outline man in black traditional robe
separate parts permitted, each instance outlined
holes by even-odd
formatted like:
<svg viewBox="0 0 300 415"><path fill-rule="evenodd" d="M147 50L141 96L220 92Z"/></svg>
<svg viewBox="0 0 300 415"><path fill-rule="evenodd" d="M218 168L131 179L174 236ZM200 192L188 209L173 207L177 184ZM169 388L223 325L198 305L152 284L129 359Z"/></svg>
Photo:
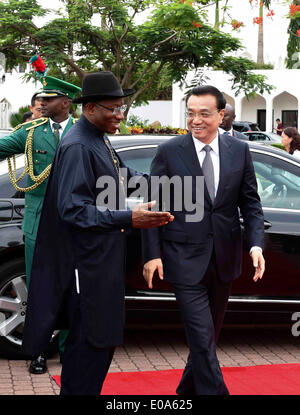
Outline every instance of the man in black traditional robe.
<svg viewBox="0 0 300 415"><path fill-rule="evenodd" d="M125 166L114 151L105 133L115 133L124 117L123 113L126 109L123 98L133 93L133 90L123 90L112 72L98 72L86 76L83 81L82 96L73 102L83 103L83 115L66 135L58 148L51 172L39 227L32 271L23 340L23 348L25 352L33 354L45 349L51 338L54 329L67 326L70 330L64 354L61 381L61 394L79 395L86 394L99 394L113 356L114 347L123 343L124 311L124 294L126 235L131 227L144 228L164 225L174 218L169 213L148 211L149 204L140 205L132 210L127 210L117 205L115 209L97 208L97 199L100 193L98 178L111 177L116 185L115 201L123 200L120 194L123 190L120 168L126 169L128 179L142 176Z"/></svg>

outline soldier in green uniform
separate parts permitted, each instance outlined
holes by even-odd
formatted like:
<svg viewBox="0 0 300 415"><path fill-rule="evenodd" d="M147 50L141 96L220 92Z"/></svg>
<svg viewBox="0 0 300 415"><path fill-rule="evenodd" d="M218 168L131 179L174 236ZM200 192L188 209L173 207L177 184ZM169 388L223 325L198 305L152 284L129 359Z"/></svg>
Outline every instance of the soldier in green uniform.
<svg viewBox="0 0 300 415"><path fill-rule="evenodd" d="M13 184L18 191L25 191L25 210L22 228L25 238L25 256L27 283L28 288L36 237L49 174L57 145L71 127L75 121L69 114L72 100L81 88L53 77L46 76L42 78L43 88L35 97L41 100L42 113L43 117L18 125L10 135L0 139L0 159L8 158L9 174ZM9 157L25 153L25 171L19 179L15 177L13 164ZM30 372L36 374L44 373L47 369L46 359L44 354L33 358L29 368ZM18 186L18 181L26 174L28 175L27 188L23 189ZM60 337L60 354L63 350L66 332L61 332Z"/></svg>

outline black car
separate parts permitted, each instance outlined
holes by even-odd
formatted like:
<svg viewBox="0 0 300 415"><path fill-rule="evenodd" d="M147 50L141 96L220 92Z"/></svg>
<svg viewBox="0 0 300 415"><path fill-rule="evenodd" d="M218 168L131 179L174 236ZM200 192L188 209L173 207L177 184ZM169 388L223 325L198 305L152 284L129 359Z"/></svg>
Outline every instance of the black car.
<svg viewBox="0 0 300 415"><path fill-rule="evenodd" d="M234 130L238 131L243 133L249 131L260 131L260 130L257 123L252 122L248 121L233 121L232 126Z"/></svg>
<svg viewBox="0 0 300 415"><path fill-rule="evenodd" d="M232 293L230 297L225 323L292 323L292 313L300 310L300 161L283 151L275 148L249 142L265 217L265 245L264 254L266 261L266 270L263 279L255 284L252 279L254 272L247 247L244 250L242 277L234 281ZM26 309L27 291L25 281L24 246L21 227L24 203L23 195L16 192L10 183L5 160L0 165L0 336L0 354L11 357L24 357L21 352L22 332ZM180 322L176 301L168 283L155 278L153 291L148 289L142 275L140 230L133 230L128 240L126 291L127 324L146 323L153 325L163 322L171 323ZM112 144L127 165L139 171L149 172L151 162L158 144L170 138L155 136L115 136L111 138ZM19 156L16 162L22 164L23 156Z"/></svg>

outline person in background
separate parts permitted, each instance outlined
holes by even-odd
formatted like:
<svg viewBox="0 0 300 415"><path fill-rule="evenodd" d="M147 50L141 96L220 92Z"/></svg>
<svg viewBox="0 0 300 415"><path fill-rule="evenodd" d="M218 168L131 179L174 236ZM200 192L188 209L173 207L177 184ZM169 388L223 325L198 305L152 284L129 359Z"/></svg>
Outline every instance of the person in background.
<svg viewBox="0 0 300 415"><path fill-rule="evenodd" d="M41 102L42 102L41 98L38 97L39 92L38 92L34 94L31 99L31 105L29 105L29 108L33 115L32 114L32 119L37 119L43 117L42 112L42 107Z"/></svg>
<svg viewBox="0 0 300 415"><path fill-rule="evenodd" d="M220 124L219 129L220 134L228 135L233 136L239 139L248 140L248 137L244 134L240 132L233 129L232 124L236 117L234 108L229 104L227 103L225 108L225 112L222 123Z"/></svg>
<svg viewBox="0 0 300 415"><path fill-rule="evenodd" d="M276 133L281 136L282 134L283 129L283 125L278 117L276 120L277 125L276 129Z"/></svg>
<svg viewBox="0 0 300 415"><path fill-rule="evenodd" d="M298 131L295 127L288 127L283 130L281 137L282 144L287 152L300 159L300 135Z"/></svg>
<svg viewBox="0 0 300 415"><path fill-rule="evenodd" d="M31 105L29 105L29 107L30 111L25 112L22 117L22 123L24 123L30 121L34 119L38 119L42 117L42 110L41 99L37 98L38 92L34 94L31 99Z"/></svg>
<svg viewBox="0 0 300 415"><path fill-rule="evenodd" d="M22 123L24 123L32 120L33 113L30 111L28 111L24 113L22 117Z"/></svg>

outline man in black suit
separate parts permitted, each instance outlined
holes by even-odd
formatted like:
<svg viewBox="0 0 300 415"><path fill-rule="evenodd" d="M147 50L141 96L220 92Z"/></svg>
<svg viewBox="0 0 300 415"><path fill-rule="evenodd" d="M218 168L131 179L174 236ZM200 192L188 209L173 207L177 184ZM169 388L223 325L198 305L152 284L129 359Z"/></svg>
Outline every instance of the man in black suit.
<svg viewBox="0 0 300 415"><path fill-rule="evenodd" d="M233 129L232 124L236 117L235 110L231 105L227 103L225 107L225 111L223 119L221 124L220 125L219 130L220 134L223 134L233 136L237 138L245 140L249 140L249 138L244 134L238 131Z"/></svg>
<svg viewBox="0 0 300 415"><path fill-rule="evenodd" d="M187 216L187 209L176 210L175 205L180 197L173 187L170 191L170 211L175 217L173 222L160 229L143 231L144 276L151 289L153 275L156 270L160 278L164 278L172 284L183 317L190 353L181 381L177 389L177 394L228 394L217 359L215 344L219 334L228 300L232 282L241 272L242 244L239 209L243 217L246 236L255 270L254 281L261 279L264 271L264 259L262 253L264 234L264 224L262 208L257 191L256 179L248 144L232 137L218 134L218 128L224 115L225 99L219 90L211 86L195 87L187 97L187 122L189 133L172 139L160 145L151 166L151 176L168 177L180 176L182 183L189 176L193 179L192 194L193 203L197 202L196 179L204 175L204 189L203 218L199 217L196 222Z"/></svg>
<svg viewBox="0 0 300 415"><path fill-rule="evenodd" d="M153 212L147 210L149 204L142 204L128 211L122 202L127 195L125 182L131 178L140 183L142 175L125 166L112 147L106 133L115 133L124 117L124 97L132 94L133 90L123 90L115 76L110 72L89 73L83 80L82 96L73 101L83 104L83 114L60 143L52 167L39 226L32 269L23 340L23 348L26 353L36 354L46 349L55 328L69 328L63 360L61 383L61 395L99 395L113 356L114 347L122 343L124 322L125 266L126 239L131 228L145 228L164 225L173 217L167 212ZM102 191L106 196L111 202L103 203ZM106 194L107 184L110 190Z"/></svg>

